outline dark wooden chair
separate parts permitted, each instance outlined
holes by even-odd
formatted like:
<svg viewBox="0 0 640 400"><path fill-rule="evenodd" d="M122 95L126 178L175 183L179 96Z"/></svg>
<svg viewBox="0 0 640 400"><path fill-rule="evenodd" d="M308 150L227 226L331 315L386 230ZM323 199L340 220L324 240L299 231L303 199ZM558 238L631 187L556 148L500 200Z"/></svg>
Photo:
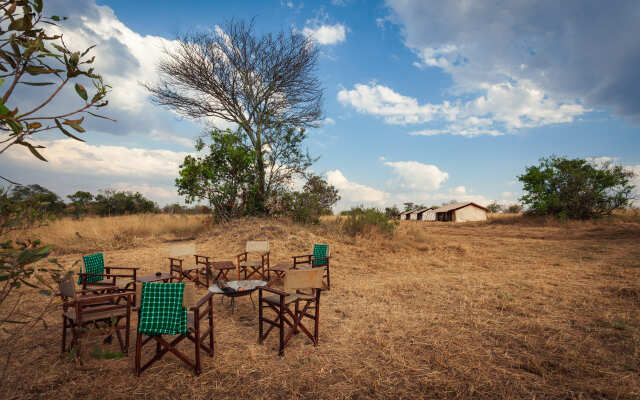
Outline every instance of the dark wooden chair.
<svg viewBox="0 0 640 400"><path fill-rule="evenodd" d="M245 252L237 254L238 280L242 279L240 274L244 274L244 280L250 279L255 276L255 279L258 279L268 281L269 277L270 253L268 241L247 241L246 243ZM260 260L249 260L249 254L257 254L260 258Z"/></svg>
<svg viewBox="0 0 640 400"><path fill-rule="evenodd" d="M123 291L135 292L135 285L138 267L118 266L105 266L102 252L89 255L83 256L84 272L80 271L78 282L82 287L83 290L97 290L104 289L105 292L109 292L114 286Z"/></svg>
<svg viewBox="0 0 640 400"><path fill-rule="evenodd" d="M219 261L217 262L213 262L209 263L212 276L214 282L223 281L230 281L228 274L231 271L237 269L235 264L231 261ZM213 274L214 273L217 275L213 276Z"/></svg>
<svg viewBox="0 0 640 400"><path fill-rule="evenodd" d="M293 256L293 269L324 268L324 273L323 280L325 289L330 290L330 265L329 261L331 256L330 251L330 246L326 244L314 244L311 254L300 255L298 256Z"/></svg>
<svg viewBox="0 0 640 400"><path fill-rule="evenodd" d="M263 343L273 329L277 329L279 333L279 356L284 355L284 349L294 335L302 331L317 347L318 341L320 296L323 287L322 270L318 269L310 269L306 270L291 270L287 272L284 281L284 291L268 287L259 287L259 343ZM313 333L302 323L305 318L314 322ZM266 311L271 311L271 315L275 314L275 319L270 319L265 316ZM270 326L264 332L264 322ZM289 327L289 331L285 333L285 325Z"/></svg>
<svg viewBox="0 0 640 400"><path fill-rule="evenodd" d="M114 287L110 289L106 288L77 290L71 274L60 280L59 287L63 310L62 315L63 322L62 331L62 352L69 351L74 347L79 352L79 339L86 336L92 336L107 335L109 339L115 331L122 352L126 354L129 347L130 319L134 292L123 293ZM69 347L67 347L67 330L71 331L71 339ZM120 332L124 329L124 342ZM104 293L105 290L112 290L108 293ZM120 323L124 320L124 325Z"/></svg>
<svg viewBox="0 0 640 400"><path fill-rule="evenodd" d="M147 312L140 309L142 298L143 283L136 290L136 308L139 312L138 327L136 342L135 368L137 376L154 363L170 352L194 370L195 375L202 373L200 353L203 349L210 357L214 357L214 334L212 293L208 291L206 295L196 302L196 283L186 283L183 295L183 304L187 309L187 329L185 333L179 334L169 341L161 335L147 336L139 331L141 314ZM195 353L193 360L177 349L177 345L185 339L189 339L195 346ZM142 364L142 349L150 340L156 343L154 356L144 364ZM204 324L207 330L202 330ZM208 320L202 323L204 318Z"/></svg>
<svg viewBox="0 0 640 400"><path fill-rule="evenodd" d="M195 254L196 250L194 243L171 246L169 259L170 263L170 272L173 282L181 282L186 279L206 288L210 287L209 274L209 257ZM186 260L193 256L195 259L195 266L186 266Z"/></svg>

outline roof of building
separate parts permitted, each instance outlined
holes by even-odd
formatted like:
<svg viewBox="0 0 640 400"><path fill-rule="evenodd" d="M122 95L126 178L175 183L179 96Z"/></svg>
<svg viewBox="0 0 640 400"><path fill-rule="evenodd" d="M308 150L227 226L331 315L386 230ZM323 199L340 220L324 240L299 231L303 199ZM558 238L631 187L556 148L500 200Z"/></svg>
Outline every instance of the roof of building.
<svg viewBox="0 0 640 400"><path fill-rule="evenodd" d="M461 203L455 203L444 206L437 209L434 211L437 213L453 211L467 206L469 205L473 205L486 211L488 211L488 209L487 208L477 204L473 202L465 202Z"/></svg>

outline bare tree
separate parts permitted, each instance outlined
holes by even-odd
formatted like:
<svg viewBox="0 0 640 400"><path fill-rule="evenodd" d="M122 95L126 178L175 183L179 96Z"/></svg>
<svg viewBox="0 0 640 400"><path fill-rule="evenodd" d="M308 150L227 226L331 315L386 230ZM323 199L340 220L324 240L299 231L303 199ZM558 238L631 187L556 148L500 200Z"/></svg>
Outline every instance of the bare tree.
<svg viewBox="0 0 640 400"><path fill-rule="evenodd" d="M157 104L166 106L189 118L214 117L237 124L245 130L256 153L257 183L257 196L263 205L268 193L266 181L265 148L270 145L268 139L284 126L302 128L314 125L321 117L323 90L316 75L318 52L314 44L304 36L292 30L275 34L255 35L253 21L248 23L238 20L231 20L209 32L180 36L177 48L165 51L165 58L159 63L160 83L156 85L145 85L152 95L152 100Z"/></svg>

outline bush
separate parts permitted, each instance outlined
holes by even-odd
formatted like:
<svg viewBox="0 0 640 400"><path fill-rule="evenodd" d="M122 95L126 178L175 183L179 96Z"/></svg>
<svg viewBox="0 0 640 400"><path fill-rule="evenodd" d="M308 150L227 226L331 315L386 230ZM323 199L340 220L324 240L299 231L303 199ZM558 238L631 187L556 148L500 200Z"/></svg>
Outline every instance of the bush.
<svg viewBox="0 0 640 400"><path fill-rule="evenodd" d="M609 162L598 165L583 159L571 159L553 156L549 158L542 158L538 166L527 167L525 173L517 178L523 183L524 194L520 199L528 208L527 213L534 215L550 215L573 219L586 219L611 214L613 210L626 207L631 203L634 186L630 183L635 174L631 171L619 166L614 166Z"/></svg>
<svg viewBox="0 0 640 400"><path fill-rule="evenodd" d="M344 232L354 237L359 234L363 234L373 230L377 230L387 236L393 236L395 229L398 225L398 221L390 221L385 213L375 208L353 207L348 213L343 225Z"/></svg>

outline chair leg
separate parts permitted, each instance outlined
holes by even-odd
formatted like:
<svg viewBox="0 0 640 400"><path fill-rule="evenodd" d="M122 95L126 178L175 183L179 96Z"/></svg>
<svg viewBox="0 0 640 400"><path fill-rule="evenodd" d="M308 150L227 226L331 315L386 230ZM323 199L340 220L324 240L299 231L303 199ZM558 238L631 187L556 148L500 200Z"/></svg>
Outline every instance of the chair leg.
<svg viewBox="0 0 640 400"><path fill-rule="evenodd" d="M318 341L319 333L318 335L319 326L319 322L320 296L316 297L315 311L314 332L314 345L318 347Z"/></svg>
<svg viewBox="0 0 640 400"><path fill-rule="evenodd" d="M327 289L330 290L330 270L328 262L326 267L327 283Z"/></svg>
<svg viewBox="0 0 640 400"><path fill-rule="evenodd" d="M213 312L213 302L211 298L208 300L209 306L208 316L209 322L208 320L210 333L209 336L209 340L210 356L213 357L214 355L214 333Z"/></svg>
<svg viewBox="0 0 640 400"><path fill-rule="evenodd" d="M62 352L63 354L66 350L66 333L67 329L66 318L63 314L62 336Z"/></svg>
<svg viewBox="0 0 640 400"><path fill-rule="evenodd" d="M258 309L259 313L259 334L258 343L262 345L263 339L263 315L262 294L262 290L259 290Z"/></svg>
<svg viewBox="0 0 640 400"><path fill-rule="evenodd" d="M130 311L130 307L127 307L126 319L125 328L125 345L124 354L128 354L129 347L130 343L130 316L131 318Z"/></svg>
<svg viewBox="0 0 640 400"><path fill-rule="evenodd" d="M195 341L195 371L196 375L200 375L201 369L200 352L201 342L199 324L200 319L198 309L194 310L194 332L196 340Z"/></svg>
<svg viewBox="0 0 640 400"><path fill-rule="evenodd" d="M281 297L280 305L278 313L279 315L279 356L283 356L284 354L284 314L283 316L285 304L284 303L284 297Z"/></svg>
<svg viewBox="0 0 640 400"><path fill-rule="evenodd" d="M142 335L141 333L137 333L136 344L135 365L136 374L139 378L141 371L141 357L142 339Z"/></svg>

